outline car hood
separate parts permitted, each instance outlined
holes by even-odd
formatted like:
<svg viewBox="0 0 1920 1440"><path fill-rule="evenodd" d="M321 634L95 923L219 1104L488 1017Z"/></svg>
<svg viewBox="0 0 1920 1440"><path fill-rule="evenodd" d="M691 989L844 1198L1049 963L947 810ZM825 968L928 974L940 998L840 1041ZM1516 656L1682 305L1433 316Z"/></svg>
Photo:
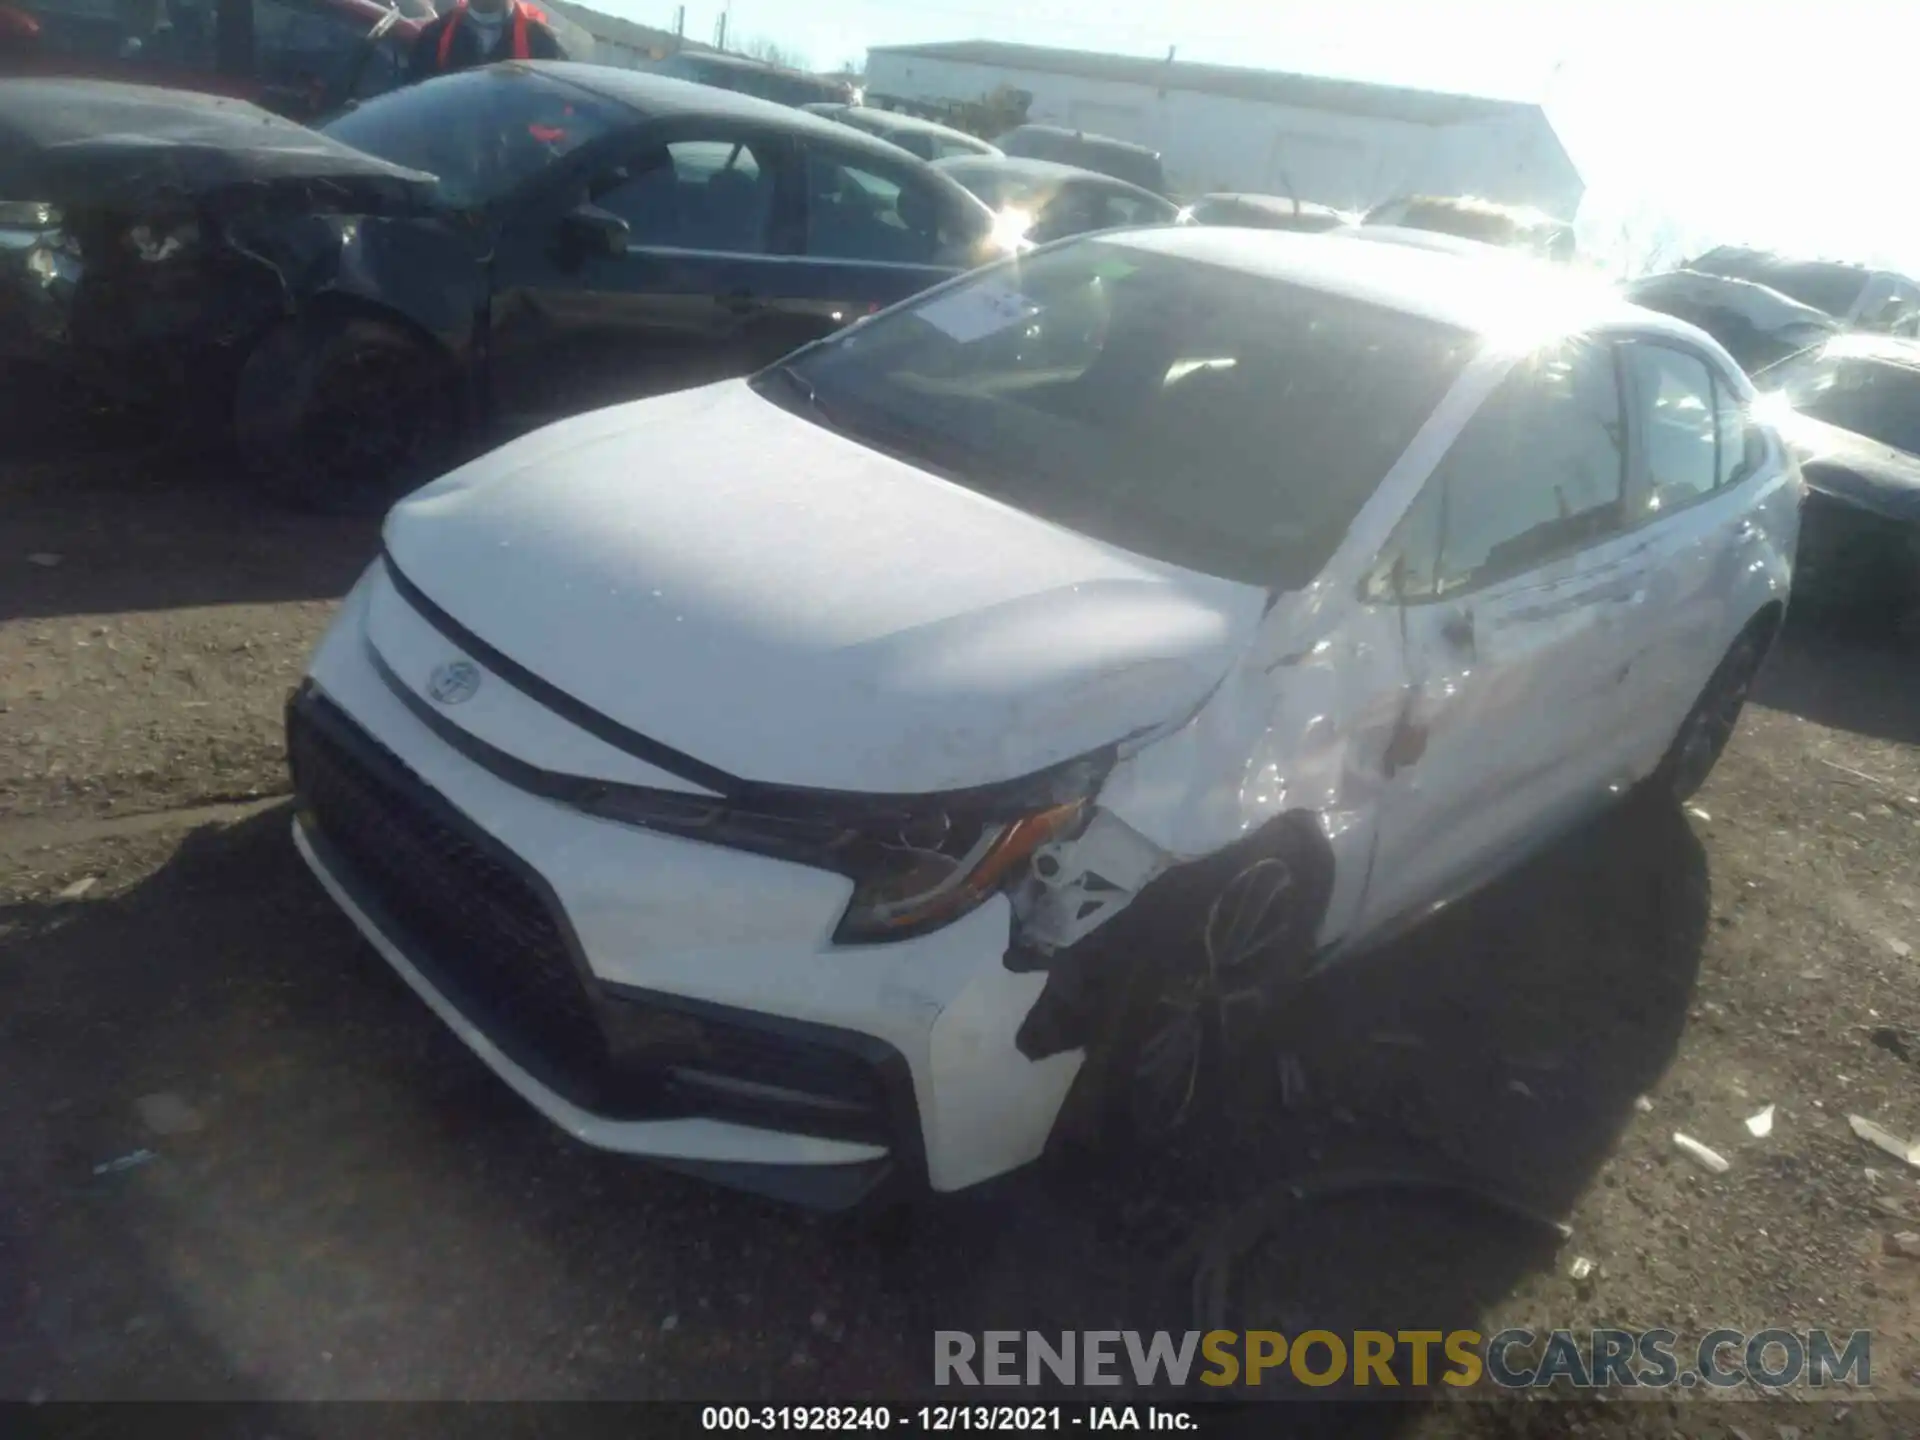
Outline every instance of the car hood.
<svg viewBox="0 0 1920 1440"><path fill-rule="evenodd" d="M1265 591L1140 557L1048 523L867 448L764 399L739 380L592 413L536 432L460 469L397 506L385 526L388 558L411 585L491 648L616 724L743 781L870 793L927 793L988 784L1030 774L1120 739L1185 719L1222 679L1266 611Z"/></svg>
<svg viewBox="0 0 1920 1440"><path fill-rule="evenodd" d="M135 207L167 198L194 197L239 186L325 184L343 196L333 207L374 211L422 206L431 195L435 177L390 164L238 99L87 79L0 79L0 200L51 202L66 207L105 205Z"/></svg>
<svg viewBox="0 0 1920 1440"><path fill-rule="evenodd" d="M1805 480L1811 488L1859 508L1894 521L1920 523L1920 458L1862 435L1795 411L1776 418L1776 427L1801 464Z"/></svg>

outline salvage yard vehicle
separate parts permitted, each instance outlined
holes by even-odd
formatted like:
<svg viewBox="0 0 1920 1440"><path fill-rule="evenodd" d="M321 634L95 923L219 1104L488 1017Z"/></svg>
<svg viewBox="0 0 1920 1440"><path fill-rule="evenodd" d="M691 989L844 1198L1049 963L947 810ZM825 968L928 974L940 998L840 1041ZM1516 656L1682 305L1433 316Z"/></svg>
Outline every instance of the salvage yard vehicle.
<svg viewBox="0 0 1920 1440"><path fill-rule="evenodd" d="M1168 198L1171 194L1160 153L1147 147L1119 139L1046 124L1032 123L1019 125L996 138L995 145L1006 156L1053 162L1105 175Z"/></svg>
<svg viewBox="0 0 1920 1440"><path fill-rule="evenodd" d="M1813 610L1883 629L1903 628L1920 619L1920 341L1852 333L1775 367L1755 380L1778 403L1769 407L1781 432L1800 459L1808 491L1803 510L1796 590Z"/></svg>
<svg viewBox="0 0 1920 1440"><path fill-rule="evenodd" d="M1038 244L1101 230L1180 223L1181 208L1151 192L1107 175L1043 160L981 156L942 160L934 167L966 188L999 216L1001 233Z"/></svg>
<svg viewBox="0 0 1920 1440"><path fill-rule="evenodd" d="M1554 261L1571 261L1576 254L1576 236L1571 224L1529 207L1500 204L1475 197L1423 195L1396 199L1378 204L1366 213L1362 224L1394 227L1405 230L1425 230L1523 251Z"/></svg>
<svg viewBox="0 0 1920 1440"><path fill-rule="evenodd" d="M409 51L432 7L419 5L411 14L375 0L73 0L0 0L0 75L83 77L211 92L246 99L284 116L307 121L395 88L404 81Z"/></svg>
<svg viewBox="0 0 1920 1440"><path fill-rule="evenodd" d="M946 284L741 379L599 411L519 439L403 500L288 708L296 844L328 893L423 1000L513 1089L581 1141L824 1206L870 1199L889 1181L950 1192L1018 1167L1088 1115L1130 1147L1182 1134L1260 1033L1239 1023L1310 968L1358 951L1469 891L1625 792L1668 805L1699 787L1727 740L1786 603L1800 491L1792 459L1746 412L1753 388L1710 337L1552 269L1274 232L1186 225L1074 239Z"/></svg>
<svg viewBox="0 0 1920 1440"><path fill-rule="evenodd" d="M1683 269L1646 276L1629 283L1624 292L1633 303L1679 318L1708 332L1754 377L1778 364L1823 345L1839 334L1839 324L1829 315L1770 288L1748 280Z"/></svg>
<svg viewBox="0 0 1920 1440"><path fill-rule="evenodd" d="M1203 196L1186 209L1192 223L1313 232L1321 232L1339 229L1354 223L1353 217L1333 207L1277 195L1222 192Z"/></svg>
<svg viewBox="0 0 1920 1440"><path fill-rule="evenodd" d="M461 444L621 399L745 373L837 326L997 255L991 214L957 184L896 148L851 129L745 96L646 74L564 63L512 63L445 76L383 96L312 132L235 101L97 82L0 81L0 200L64 218L44 230L0 297L0 336L127 394L179 391L178 409L218 428L230 413L242 460L279 497L317 509L380 511L409 484L440 472ZM3 316L31 309L33 330Z"/></svg>
<svg viewBox="0 0 1920 1440"><path fill-rule="evenodd" d="M1832 316L1844 328L1908 337L1920 336L1920 283L1898 273L1844 262L1808 260L1736 246L1720 246L1687 263L1685 269L1747 280L1766 286Z"/></svg>
<svg viewBox="0 0 1920 1440"><path fill-rule="evenodd" d="M1003 152L984 140L942 124L878 108L855 105L817 105L803 108L889 141L925 160L934 161L966 156L998 156Z"/></svg>
<svg viewBox="0 0 1920 1440"><path fill-rule="evenodd" d="M848 82L781 67L744 56L701 51L681 51L648 67L651 73L723 89L795 108L812 104L851 103L855 97L853 88Z"/></svg>

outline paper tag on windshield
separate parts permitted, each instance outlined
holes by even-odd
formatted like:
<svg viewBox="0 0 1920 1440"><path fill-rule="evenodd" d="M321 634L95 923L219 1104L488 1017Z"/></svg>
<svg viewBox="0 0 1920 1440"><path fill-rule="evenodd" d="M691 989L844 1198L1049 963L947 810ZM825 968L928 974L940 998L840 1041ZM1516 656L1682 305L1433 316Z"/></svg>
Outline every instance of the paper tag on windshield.
<svg viewBox="0 0 1920 1440"><path fill-rule="evenodd" d="M920 317L960 343L969 343L1013 326L1038 311L1038 307L1020 293L994 281L980 281L924 305L916 312Z"/></svg>

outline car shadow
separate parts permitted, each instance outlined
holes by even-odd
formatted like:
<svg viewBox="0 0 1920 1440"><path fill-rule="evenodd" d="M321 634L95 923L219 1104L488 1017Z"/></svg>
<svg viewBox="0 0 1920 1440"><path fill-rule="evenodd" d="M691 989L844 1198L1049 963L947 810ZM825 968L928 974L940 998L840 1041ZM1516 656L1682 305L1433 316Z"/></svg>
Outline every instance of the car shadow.
<svg viewBox="0 0 1920 1440"><path fill-rule="evenodd" d="M1819 622L1796 614L1788 622L1754 688L1754 702L1823 725L1873 738L1911 744L1920 742L1920 666L1915 665L1912 643L1826 619Z"/></svg>
<svg viewBox="0 0 1920 1440"><path fill-rule="evenodd" d="M30 445L11 434L0 443L0 507L6 515L6 544L0 552L0 620L149 611L222 604L334 599L343 594L378 549L378 522L298 514L272 504L245 484L224 446L187 440L155 440L121 416L93 414L94 432L76 432L63 420L60 434Z"/></svg>
<svg viewBox="0 0 1920 1440"><path fill-rule="evenodd" d="M195 833L143 881L101 899L0 909L0 1157L10 1183L25 1330L0 1352L0 1394L17 1394L58 1361L47 1315L68 1326L67 1394L219 1393L224 1373L276 1397L933 1398L934 1331L1197 1328L1467 1329L1526 1273L1551 1262L1559 1237L1512 1207L1554 1218L1570 1211L1677 1047L1705 928L1709 892L1702 851L1678 815L1623 809L1391 948L1314 980L1244 1062L1246 1104L1222 1107L1219 1130L1176 1153L1118 1162L1065 1153L986 1187L878 1217L811 1217L581 1147L537 1117L464 1050L329 906L290 848L286 809ZM153 1134L133 1108L151 1093L178 1093L202 1122L189 1132ZM136 1314L190 1334L191 1365L125 1340ZM1291 1109L1270 1102L1282 1054L1298 1057ZM92 1166L142 1148L155 1158L103 1177ZM1275 1187L1331 1180L1336 1190L1300 1203ZM1468 1190L1431 1188L1433 1176L1472 1177Z"/></svg>

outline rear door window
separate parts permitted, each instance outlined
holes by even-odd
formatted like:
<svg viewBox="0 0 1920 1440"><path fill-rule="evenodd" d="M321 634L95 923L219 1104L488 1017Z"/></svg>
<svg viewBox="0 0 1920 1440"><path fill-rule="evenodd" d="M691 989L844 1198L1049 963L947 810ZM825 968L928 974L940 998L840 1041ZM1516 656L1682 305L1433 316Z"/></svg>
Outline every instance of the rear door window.
<svg viewBox="0 0 1920 1440"><path fill-rule="evenodd" d="M1099 219L1101 228L1119 228L1144 226L1165 223L1171 218L1171 207L1150 197L1138 195L1124 191L1107 191L1101 197Z"/></svg>
<svg viewBox="0 0 1920 1440"><path fill-rule="evenodd" d="M216 14L214 0L5 0L5 7L25 17L33 27L35 52L60 59L123 63L131 69L206 71L214 69Z"/></svg>
<svg viewBox="0 0 1920 1440"><path fill-rule="evenodd" d="M742 140L686 139L657 146L602 177L593 188L592 201L628 222L632 246L744 254L766 254L775 196L774 166L761 153L767 147Z"/></svg>
<svg viewBox="0 0 1920 1440"><path fill-rule="evenodd" d="M329 97L344 92L359 63L373 26L353 12L298 0L252 0L257 75L271 95L314 107L324 104Z"/></svg>
<svg viewBox="0 0 1920 1440"><path fill-rule="evenodd" d="M845 159L817 150L808 153L804 166L806 207L805 252L810 256L877 263L934 266L956 264L978 235L966 233L968 218L943 193L920 176L863 160Z"/></svg>

